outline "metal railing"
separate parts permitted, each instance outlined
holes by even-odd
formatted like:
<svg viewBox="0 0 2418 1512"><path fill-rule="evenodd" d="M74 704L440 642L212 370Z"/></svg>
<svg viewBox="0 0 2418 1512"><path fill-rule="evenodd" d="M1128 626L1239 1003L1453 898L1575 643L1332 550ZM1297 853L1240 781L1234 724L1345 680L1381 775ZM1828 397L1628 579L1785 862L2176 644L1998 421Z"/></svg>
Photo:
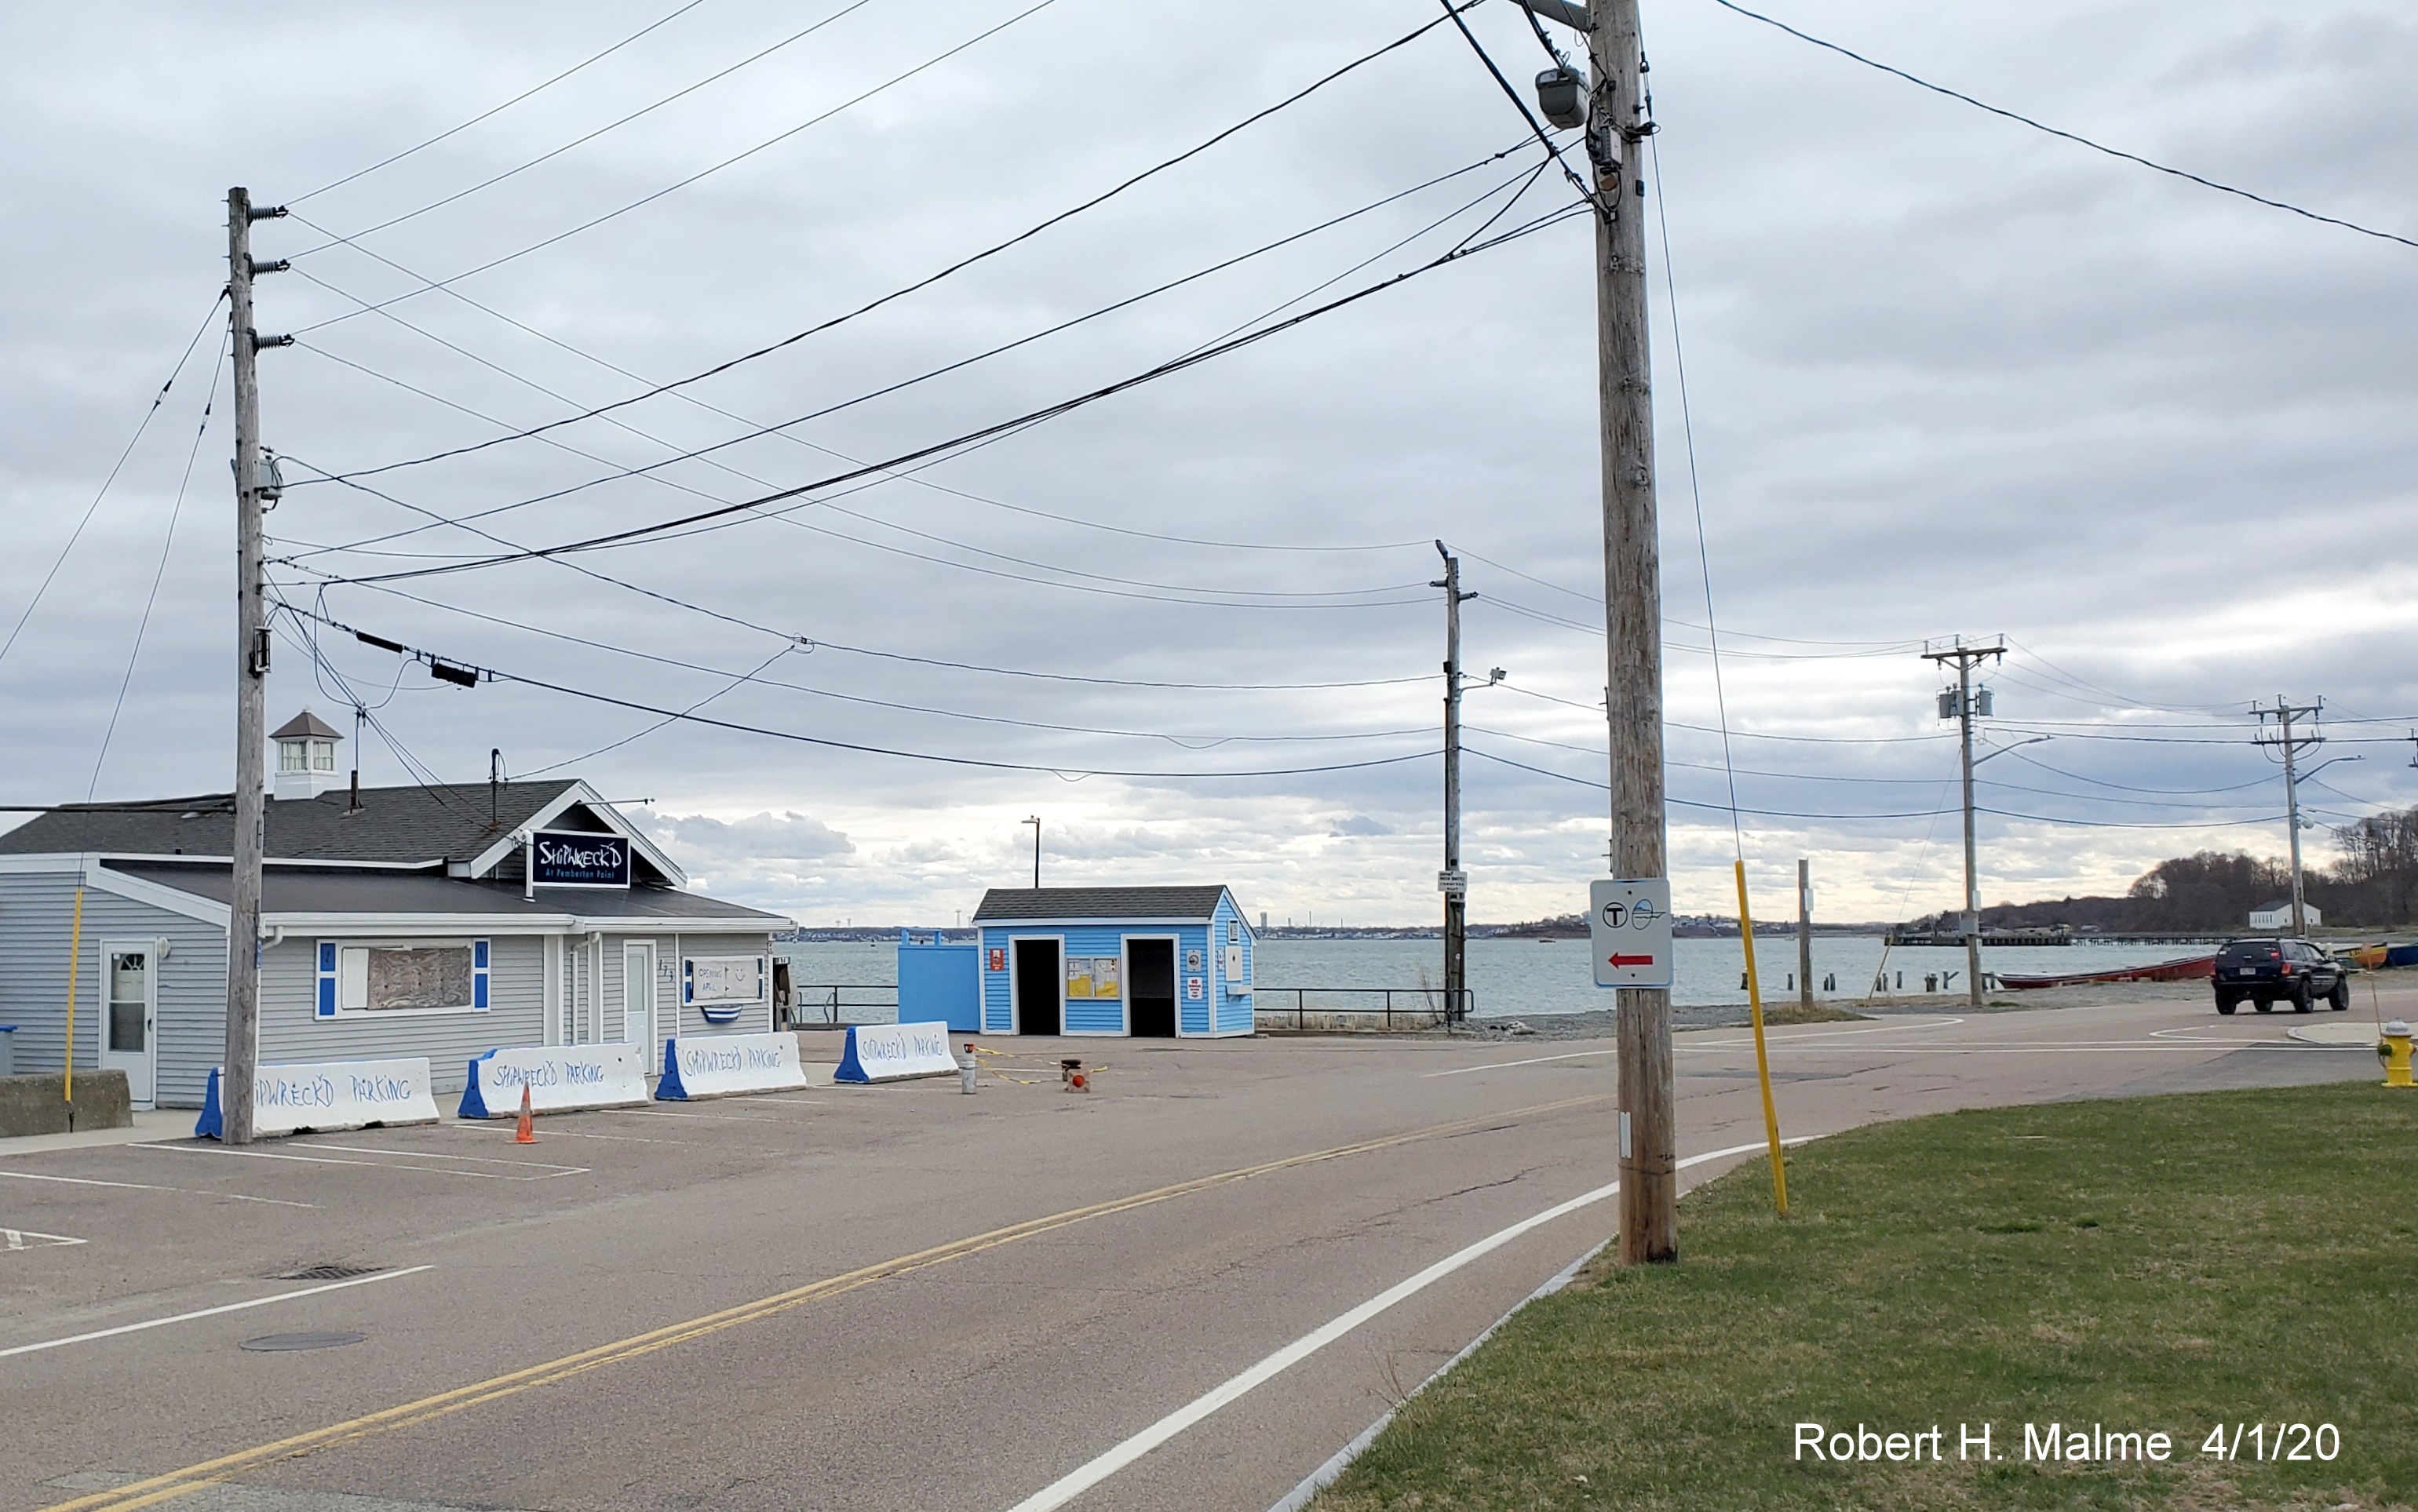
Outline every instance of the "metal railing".
<svg viewBox="0 0 2418 1512"><path fill-rule="evenodd" d="M895 985L855 984L794 984L790 989L790 1000L786 1010L788 1029L843 1028L852 1021L841 1016L846 1010L888 1008L895 1019L898 1004Z"/></svg>
<svg viewBox="0 0 2418 1512"><path fill-rule="evenodd" d="M1263 1005L1270 997L1293 996L1294 1001L1289 1009L1279 1004L1273 1012L1293 1014L1295 1031L1307 1030L1307 1014L1313 1012L1333 1016L1380 1016L1386 1031L1395 1029L1398 1016L1420 1027L1446 1027L1467 1020L1475 1011L1475 989L1462 989L1458 1003L1446 1004L1446 993L1439 988L1275 986L1262 985L1255 988L1255 1016L1271 1011ZM1324 998L1379 999L1378 1004L1309 1007L1307 1000L1312 994Z"/></svg>

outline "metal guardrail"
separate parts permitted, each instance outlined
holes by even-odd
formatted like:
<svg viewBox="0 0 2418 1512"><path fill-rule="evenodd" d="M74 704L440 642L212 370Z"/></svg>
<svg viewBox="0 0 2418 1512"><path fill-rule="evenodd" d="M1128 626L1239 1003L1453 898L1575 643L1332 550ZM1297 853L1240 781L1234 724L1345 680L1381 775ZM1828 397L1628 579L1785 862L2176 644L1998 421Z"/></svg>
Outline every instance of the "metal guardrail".
<svg viewBox="0 0 2418 1512"><path fill-rule="evenodd" d="M890 1008L894 1019L898 1006L897 990L895 985L854 984L792 984L786 1028L845 1028L850 1021L840 1016L848 1009Z"/></svg>
<svg viewBox="0 0 2418 1512"><path fill-rule="evenodd" d="M1440 988L1413 988L1275 986L1261 985L1255 988L1255 1014L1269 1011L1261 1005L1271 996L1293 995L1295 1000L1290 1011L1294 1015L1296 1031L1305 1029L1308 1012L1382 1015L1385 1030L1392 1031L1397 1016L1423 1021L1427 1027L1447 1026L1466 1020L1475 1012L1475 989L1462 989L1458 1004L1446 1004L1446 992ZM1308 1008L1307 999L1312 995L1327 998L1380 998L1380 1005ZM1397 997L1407 1000L1403 1006L1397 1007ZM1289 1011L1279 1007L1273 1011L1279 1013Z"/></svg>

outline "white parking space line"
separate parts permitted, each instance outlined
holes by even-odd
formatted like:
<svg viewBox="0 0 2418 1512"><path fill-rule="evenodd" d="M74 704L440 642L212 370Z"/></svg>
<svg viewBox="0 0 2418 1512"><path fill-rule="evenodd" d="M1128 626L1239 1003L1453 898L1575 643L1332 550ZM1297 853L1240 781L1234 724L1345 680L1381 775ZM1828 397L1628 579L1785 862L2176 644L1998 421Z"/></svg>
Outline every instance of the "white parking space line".
<svg viewBox="0 0 2418 1512"><path fill-rule="evenodd" d="M38 1352L230 1313L415 1275L434 1268L428 1264L389 1271L295 1291L44 1341L0 1349L0 1358Z"/></svg>
<svg viewBox="0 0 2418 1512"><path fill-rule="evenodd" d="M388 1160L344 1159L328 1156L307 1156L250 1150L224 1149L212 1145L176 1145L135 1143L122 1148L348 1167L372 1167L454 1176L518 1182L543 1181L564 1175L587 1173L588 1168L544 1166L540 1174L516 1174L508 1172L469 1170L453 1167L415 1164Z"/></svg>
<svg viewBox="0 0 2418 1512"><path fill-rule="evenodd" d="M81 1245L87 1243L85 1239L0 1227L0 1253L20 1252L34 1248Z"/></svg>
<svg viewBox="0 0 2418 1512"><path fill-rule="evenodd" d="M1462 1248L1287 1345L1015 1505L1010 1512L1050 1512L1339 1338L1445 1277L1534 1229L1618 1193L1616 1181L1559 1203ZM1682 1169L1727 1157L1763 1153L1767 1145L1760 1141L1701 1153L1676 1163ZM1806 1142L1803 1138L1784 1141L1792 1145Z"/></svg>
<svg viewBox="0 0 2418 1512"><path fill-rule="evenodd" d="M227 1199L303 1208L315 1207L313 1203L201 1189L193 1189L8 1170L0 1170L0 1178L15 1179L69 1184L222 1198Z"/></svg>
<svg viewBox="0 0 2418 1512"><path fill-rule="evenodd" d="M538 1168L565 1173L576 1172L583 1168L541 1161L466 1155L441 1152L428 1152L375 1147L352 1147L314 1142L296 1141L290 1148L331 1151L336 1153L398 1156L404 1158L439 1160Z"/></svg>
<svg viewBox="0 0 2418 1512"><path fill-rule="evenodd" d="M749 1123L773 1123L775 1119L752 1118L742 1115L699 1113L647 1109L611 1109L603 1111L617 1112L632 1116Z"/></svg>
<svg viewBox="0 0 2418 1512"><path fill-rule="evenodd" d="M686 1144L691 1141L574 1131L549 1127L542 1138L574 1138L620 1142L634 1142L667 1145ZM509 1125L491 1129L469 1123L451 1125L462 1132L476 1135L494 1134L499 1136L509 1135L512 1131Z"/></svg>

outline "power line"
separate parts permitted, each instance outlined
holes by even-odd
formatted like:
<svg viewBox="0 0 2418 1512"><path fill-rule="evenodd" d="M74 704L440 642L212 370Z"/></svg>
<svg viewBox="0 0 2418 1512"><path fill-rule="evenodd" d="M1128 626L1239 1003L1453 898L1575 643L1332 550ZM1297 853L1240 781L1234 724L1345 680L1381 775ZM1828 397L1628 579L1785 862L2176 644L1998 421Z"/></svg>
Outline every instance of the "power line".
<svg viewBox="0 0 2418 1512"><path fill-rule="evenodd" d="M1079 685L1156 690L1225 692L1320 691L1409 685L1431 681L1435 674L1373 679L1292 682L1232 683L1118 679L989 665L866 648L786 632L697 605L654 590L607 579L616 585L681 607L794 644L807 650L828 649L879 660L988 675ZM380 585L361 585L440 610L465 614L522 629L535 629ZM353 633L353 627L316 616L321 621Z"/></svg>
<svg viewBox="0 0 2418 1512"><path fill-rule="evenodd" d="M1798 39L1969 106L2105 155L2221 192L2316 221L2347 229L2361 235L2418 249L2418 239L2374 228L2220 182L2046 124L2032 117L1987 102L1831 42L1729 0L1712 0L1717 6L1774 28Z"/></svg>
<svg viewBox="0 0 2418 1512"><path fill-rule="evenodd" d="M471 278L586 232L680 191L828 119L928 69L1052 5L1056 0L1038 0L1037 4L918 65L772 138L639 199L507 254L483 262L440 282L449 284ZM295 219L340 243L350 245L349 239L300 217ZM349 313L302 329L309 330L356 317ZM393 303L419 297L424 289L399 295Z"/></svg>
<svg viewBox="0 0 2418 1512"><path fill-rule="evenodd" d="M286 198L288 207L327 192L416 154L477 125L581 71L701 5L705 0L689 0L674 10L578 63L488 110L416 145L306 192Z"/></svg>
<svg viewBox="0 0 2418 1512"><path fill-rule="evenodd" d="M213 379L172 505L154 577L147 593L111 714L98 751L87 790L87 802L97 794L98 784L143 647L148 626L170 559L176 531L198 452L209 424L220 377L223 374L223 345L221 363L213 363Z"/></svg>
<svg viewBox="0 0 2418 1512"><path fill-rule="evenodd" d="M475 512L463 518L471 520L488 518L542 502L551 501L603 484L638 476L661 482L654 475L661 469L681 461L707 459L710 464L765 487L773 486L767 481L728 466L712 454L742 442L755 439L840 412L854 405L895 393L1064 331L1224 270L1342 223L1409 194L1485 165L1491 159L1384 198L1151 288L993 347L860 394L772 426L758 426L746 433L706 447L677 453L640 466L619 469L571 486ZM1493 186L1424 229L1431 230L1510 187L1511 179ZM358 486L359 481L408 464L329 474L320 481ZM600 462L604 461L541 432L547 428L513 434L519 436L535 436L551 445ZM415 533L421 527L373 537L355 545L392 540ZM360 366L305 342L304 348L350 366ZM394 378L386 379L441 404L451 404ZM669 445L616 419L612 423L659 444ZM855 476L863 476L884 469L868 466ZM455 455L477 448L463 448L447 454ZM502 424L489 417L478 416L490 423Z"/></svg>
<svg viewBox="0 0 2418 1512"><path fill-rule="evenodd" d="M2280 817L2192 822L2093 820L2034 815L1978 806L1976 812L2020 821L2065 826L2138 830L2188 830L2258 826L2275 823ZM1737 807L1728 803L1708 803L1667 796L1667 803L1722 814L1839 821L1933 817L1962 809L1854 814L1829 814ZM1522 763L1467 745L1464 750L1500 764L1573 784L1608 790L1609 784Z"/></svg>
<svg viewBox="0 0 2418 1512"><path fill-rule="evenodd" d="M1230 743L1321 743L1400 737L1426 733L1426 726L1371 731L1351 731L1312 734L1235 734L1199 736L1163 731L1094 726L1020 719L849 694L763 676L761 667L749 674L731 674L727 670L421 597L390 588L379 590L430 607L501 627L666 666L864 706L991 725L1054 732L1163 741L1187 750L1204 750ZM288 612L359 636L360 632L322 613L287 603ZM821 648L820 642L787 642L773 660L795 651L809 655ZM1427 681L1423 677L1395 681Z"/></svg>
<svg viewBox="0 0 2418 1512"><path fill-rule="evenodd" d="M1333 70L1296 92L1095 195L993 245L841 314L687 376L652 387L637 394L513 434L365 471L355 476L429 463L513 441L610 412L701 381L784 349L922 290L1035 237L1213 147L1247 128L1296 103L1369 63L1410 43L1443 23L1432 21ZM438 288L497 265L492 263L429 286Z"/></svg>
<svg viewBox="0 0 2418 1512"><path fill-rule="evenodd" d="M1293 768L1209 771L1142 771L1017 762L875 745L718 719L490 667L479 666L390 640L405 653L478 674L489 681L517 683L588 701L722 730L849 752L987 770L1045 773L1071 779L1103 776L1144 780L1197 780L1293 776L1370 769L1433 758L1441 753L1432 750L1394 756ZM294 606L281 602L278 606L298 619L304 618Z"/></svg>
<svg viewBox="0 0 2418 1512"><path fill-rule="evenodd" d="M1898 654L1919 646L1920 642L1909 638L1890 641L1856 640L1830 640L1765 634L1733 629L1722 632L1724 638L1756 640L1775 643L1870 650L1877 655ZM1600 592L1589 593L1559 584L1456 545L1458 554L1551 590L1573 597L1600 611L1603 603ZM1704 630L1707 627L1666 614L1662 622L1692 630Z"/></svg>
<svg viewBox="0 0 2418 1512"><path fill-rule="evenodd" d="M463 189L403 213L295 253L296 258L307 256L337 245L351 245L362 238L407 221L517 176L683 98L782 50L858 10L872 0L852 0L842 8L752 55L571 141Z"/></svg>
<svg viewBox="0 0 2418 1512"><path fill-rule="evenodd" d="M1275 324L1185 356L1031 412L906 452L880 463L861 466L758 497L677 518L560 543L438 567L343 579L365 584L473 570L541 557L553 557L624 544L731 514L752 511L877 472L886 471L1065 414L1147 383L1181 373L1384 292L1440 267L1482 253L1547 228L1567 217L1567 211L1554 211L1484 241L1450 251L1427 262Z"/></svg>
<svg viewBox="0 0 2418 1512"><path fill-rule="evenodd" d="M817 499L822 509L1000 559L1099 581L1068 582L992 568L874 541L791 516L791 512L772 512L757 517L878 551L992 577L1118 598L1208 608L1278 610L1380 609L1422 601L1350 596L1397 592L1416 585L1396 585L1360 589L1330 590L1251 590L1155 584L1016 557L886 522ZM481 515L453 519L363 483L344 479L344 486L424 515L436 524L456 526L513 551L526 551L514 542L468 523ZM606 583L635 589L636 586L545 553L528 552ZM425 569L360 578L326 574L329 582L370 584L427 574ZM324 547L278 558L283 564L313 571L300 558L342 548ZM475 565L488 558L448 556L438 558L455 565ZM322 470L300 456L286 452L282 459L314 471ZM716 496L676 483L680 491L712 500ZM423 561L435 554L394 554ZM1225 597L1189 597L1186 594L1217 594ZM1319 597L1341 602L1307 602Z"/></svg>
<svg viewBox="0 0 2418 1512"><path fill-rule="evenodd" d="M132 435L121 451L102 482L35 591L5 642L0 642L0 661L5 659L40 603L132 452L161 406L191 354L213 321L219 306L228 296L222 288L165 380L144 413Z"/></svg>

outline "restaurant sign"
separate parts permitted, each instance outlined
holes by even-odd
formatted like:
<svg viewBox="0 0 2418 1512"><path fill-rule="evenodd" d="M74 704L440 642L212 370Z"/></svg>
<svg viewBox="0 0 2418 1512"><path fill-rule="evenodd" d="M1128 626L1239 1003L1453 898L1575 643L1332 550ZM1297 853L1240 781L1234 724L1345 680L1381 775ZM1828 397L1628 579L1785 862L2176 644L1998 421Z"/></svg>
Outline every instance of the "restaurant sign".
<svg viewBox="0 0 2418 1512"><path fill-rule="evenodd" d="M632 883L631 846L628 837L608 833L537 831L532 837L529 875L535 886L625 889Z"/></svg>

